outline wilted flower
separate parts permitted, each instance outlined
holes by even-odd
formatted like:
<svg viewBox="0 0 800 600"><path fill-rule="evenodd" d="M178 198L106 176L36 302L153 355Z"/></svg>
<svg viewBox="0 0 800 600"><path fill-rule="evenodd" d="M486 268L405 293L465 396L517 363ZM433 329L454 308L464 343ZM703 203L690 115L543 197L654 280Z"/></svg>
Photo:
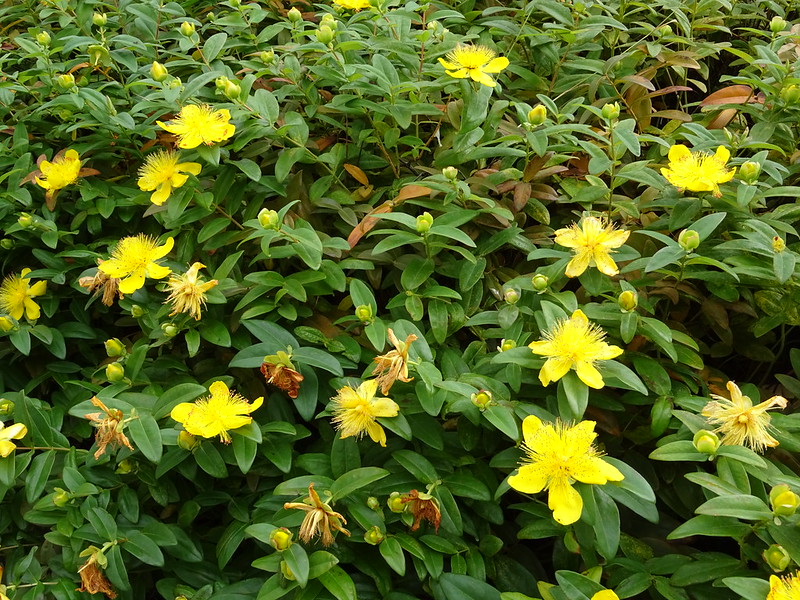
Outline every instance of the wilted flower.
<svg viewBox="0 0 800 600"><path fill-rule="evenodd" d="M426 493L421 493L416 490L412 490L407 494L402 496L402 502L407 505L408 509L414 516L414 521L411 527L411 531L416 531L420 526L423 519L435 527L437 534L441 519L441 512L438 500L430 494Z"/></svg>
<svg viewBox="0 0 800 600"><path fill-rule="evenodd" d="M293 502L283 504L285 509L298 509L307 512L300 527L299 538L306 543L312 541L315 537L320 536L322 544L326 546L332 545L334 541L333 533L340 530L345 536L350 536L350 532L341 525L348 523L346 519L339 513L332 510L329 504L322 502L314 487L312 482L309 486L309 496L303 503Z"/></svg>
<svg viewBox="0 0 800 600"><path fill-rule="evenodd" d="M231 113L226 109L215 110L212 106L206 104L198 105L190 104L182 108L176 118L168 123L156 121L158 125L167 131L178 136L178 147L185 149L195 148L201 144L211 145L229 138L235 133L235 126L229 123Z"/></svg>
<svg viewBox="0 0 800 600"><path fill-rule="evenodd" d="M91 594L102 593L108 598L113 600L117 597L117 593L109 581L104 574L102 570L106 565L107 559L100 549L94 546L90 546L79 555L81 556L89 556L86 562L77 570L81 578L81 586L77 591L87 592Z"/></svg>
<svg viewBox="0 0 800 600"><path fill-rule="evenodd" d="M409 382L413 380L408 374L408 354L411 343L419 338L413 334L408 335L405 341L401 342L395 335L392 329L388 327L388 338L394 349L383 355L375 357L374 361L376 365L373 375L377 381L382 394L387 394L395 381Z"/></svg>
<svg viewBox="0 0 800 600"><path fill-rule="evenodd" d="M769 434L771 418L767 411L774 408L786 408L787 400L781 396L774 396L754 407L749 397L742 395L741 390L733 381L729 381L726 386L730 394L730 399L711 393L713 400L706 404L702 412L703 416L707 417L710 423L718 425L714 431L722 435L722 445L746 445L758 452L762 452L769 447L774 447L778 445L778 441Z"/></svg>
<svg viewBox="0 0 800 600"><path fill-rule="evenodd" d="M105 452L109 445L113 448L118 448L123 446L133 451L134 449L123 430L126 422L122 411L118 409L110 409L99 399L96 396L91 399L91 403L95 406L101 409L101 412L86 414L85 418L89 419L94 427L97 428L95 436L95 441L98 447L94 455L95 460L99 459Z"/></svg>
<svg viewBox="0 0 800 600"><path fill-rule="evenodd" d="M661 169L662 175L680 191L685 189L693 192L711 191L715 197L720 197L719 184L729 181L733 178L736 169L727 169L726 165L730 157L730 151L723 146L719 146L713 156L703 152L692 152L684 145L678 144L671 146L668 154L669 166Z"/></svg>
<svg viewBox="0 0 800 600"><path fill-rule="evenodd" d="M800 572L780 578L772 574L769 579L770 589L765 600L797 600L800 596Z"/></svg>
<svg viewBox="0 0 800 600"><path fill-rule="evenodd" d="M378 381L373 379L363 382L356 390L349 386L342 387L338 392L337 396L332 399L333 409L333 422L339 432L341 439L352 436L362 437L366 433L374 441L385 447L386 443L386 434L382 426L375 419L379 417L393 417L398 415L399 407L395 402L388 398L375 398L378 386Z"/></svg>
<svg viewBox="0 0 800 600"><path fill-rule="evenodd" d="M251 413L263 404L263 396L250 403L242 396L231 391L223 381L214 381L209 388L210 395L190 403L181 403L174 407L170 414L171 418L181 423L189 433L206 438L212 438L218 435L223 443L230 443L232 439L228 432L252 423Z"/></svg>
<svg viewBox="0 0 800 600"><path fill-rule="evenodd" d="M268 355L264 357L264 361L260 369L265 378L267 383L271 384L286 392L290 398L297 398L300 390L300 383L304 380L304 376L296 370L291 360L291 352L278 351L275 355Z"/></svg>
<svg viewBox="0 0 800 600"><path fill-rule="evenodd" d="M19 423L15 423L7 427L5 427L3 423L0 422L0 457L5 458L16 449L16 445L10 440L18 440L24 438L28 431L26 425Z"/></svg>
<svg viewBox="0 0 800 600"><path fill-rule="evenodd" d="M581 310L576 310L569 319L560 320L551 330L544 333L544 340L536 341L528 344L533 353L549 357L538 374L542 385L547 386L550 382L559 380L571 369L575 370L579 378L588 386L597 389L603 388L604 382L601 375L594 365L599 360L610 360L622 354L623 350L617 346L604 343L605 333L599 326L592 324Z"/></svg>
<svg viewBox="0 0 800 600"><path fill-rule="evenodd" d="M143 191L153 191L150 198L151 202L156 205L162 205L167 199L174 188L181 187L188 179L187 173L198 175L201 170L201 164L193 162L178 163L178 152L163 149L147 156L145 163L139 170L138 186Z"/></svg>
<svg viewBox="0 0 800 600"><path fill-rule="evenodd" d="M19 275L13 274L6 277L0 285L0 309L16 320L20 320L24 314L28 320L37 320L40 315L40 308L32 298L40 296L46 292L47 281L39 281L32 285L27 275L31 272L31 268L23 268Z"/></svg>
<svg viewBox="0 0 800 600"><path fill-rule="evenodd" d="M572 249L575 255L568 263L565 274L569 277L576 277L580 275L590 266L595 266L603 273L610 276L617 275L619 271L616 264L610 255L612 249L617 248L625 244L631 232L624 230L616 230L613 224L606 224L604 220L599 218L590 216L583 219L581 225L574 224L569 227L560 229L555 232L555 242L564 247Z"/></svg>
<svg viewBox="0 0 800 600"><path fill-rule="evenodd" d="M88 276L80 278L78 282L81 287L87 288L88 291L98 293L102 289L102 303L107 306L112 306L116 296L121 300L124 296L119 290L119 279L114 277L110 277L98 269L97 273L93 276ZM98 259L98 265L105 261Z"/></svg>
<svg viewBox="0 0 800 600"><path fill-rule="evenodd" d="M111 258L99 264L98 269L110 277L119 279L119 292L123 294L132 294L144 285L145 277L160 279L170 274L171 270L167 267L159 265L156 261L167 255L171 250L174 244L173 237L168 237L164 244L159 246L156 239L142 234L122 238L112 252Z"/></svg>
<svg viewBox="0 0 800 600"><path fill-rule="evenodd" d="M469 77L473 80L489 87L495 87L497 84L489 74L499 73L509 65L509 60L505 57L496 57L496 53L486 46L458 45L454 50L446 54L445 58L438 58L439 63L446 69L446 73L451 77L463 79Z"/></svg>
<svg viewBox="0 0 800 600"><path fill-rule="evenodd" d="M165 303L171 303L173 310L168 316L173 316L179 313L187 313L196 320L201 320L201 308L205 306L206 298L206 292L218 284L216 279L207 282L198 276L198 271L206 266L201 263L195 261L184 275L172 274L167 283L167 289L171 292Z"/></svg>
<svg viewBox="0 0 800 600"><path fill-rule="evenodd" d="M624 477L618 469L600 458L600 454L593 444L596 437L594 421L582 421L572 427L557 420L554 424L544 424L537 416L531 415L523 420L523 448L526 454L517 474L509 477L508 482L511 487L523 493L537 493L545 489L549 491L548 504L556 521L564 525L572 524L580 518L583 505L582 496L571 486L575 481L601 485L609 481L621 481Z"/></svg>

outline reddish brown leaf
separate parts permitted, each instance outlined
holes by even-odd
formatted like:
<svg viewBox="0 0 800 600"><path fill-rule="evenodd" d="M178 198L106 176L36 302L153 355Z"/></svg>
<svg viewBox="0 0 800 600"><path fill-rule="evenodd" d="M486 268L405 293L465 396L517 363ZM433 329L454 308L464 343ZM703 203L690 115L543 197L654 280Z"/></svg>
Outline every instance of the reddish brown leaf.
<svg viewBox="0 0 800 600"><path fill-rule="evenodd" d="M750 86L738 84L729 86L716 91L709 95L704 99L700 101L700 106L710 106L728 104L744 104L754 101L754 91Z"/></svg>
<svg viewBox="0 0 800 600"><path fill-rule="evenodd" d="M428 187L414 184L410 184L403 187L395 199L396 203L402 202L408 199L430 195L433 190Z"/></svg>
<svg viewBox="0 0 800 600"><path fill-rule="evenodd" d="M371 185L370 184L368 177L362 169L355 165L347 163L344 163L344 168L355 180L365 186Z"/></svg>
<svg viewBox="0 0 800 600"><path fill-rule="evenodd" d="M373 215L391 212L395 204L395 202L387 201L366 215L361 221L351 232L348 237L348 242L352 250L358 242L359 240L375 226L379 219Z"/></svg>

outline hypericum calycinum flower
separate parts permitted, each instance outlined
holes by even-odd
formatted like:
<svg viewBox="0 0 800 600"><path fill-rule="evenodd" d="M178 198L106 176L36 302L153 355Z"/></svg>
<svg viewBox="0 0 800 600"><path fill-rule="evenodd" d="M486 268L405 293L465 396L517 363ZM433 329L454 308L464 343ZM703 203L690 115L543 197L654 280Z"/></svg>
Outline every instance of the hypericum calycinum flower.
<svg viewBox="0 0 800 600"><path fill-rule="evenodd" d="M24 438L28 431L26 425L19 423L15 423L7 427L0 421L0 457L5 458L16 449L16 445L10 440L18 440Z"/></svg>
<svg viewBox="0 0 800 600"><path fill-rule="evenodd" d="M603 590L596 593L592 596L591 600L620 600L616 593L611 590Z"/></svg>
<svg viewBox="0 0 800 600"><path fill-rule="evenodd" d="M209 438L219 436L221 441L225 443L231 443L232 439L228 431L240 428L252 422L251 413L263 404L263 396L250 403L242 396L231 391L223 381L216 381L209 387L210 395L197 400L191 403L181 403L174 407L170 414L171 418L181 423L187 431L193 435Z"/></svg>
<svg viewBox="0 0 800 600"><path fill-rule="evenodd" d="M770 590L765 600L797 600L800 596L800 572L795 572L794 574L780 578L774 575L770 575Z"/></svg>
<svg viewBox="0 0 800 600"><path fill-rule="evenodd" d="M33 180L41 187L45 189L46 205L51 210L55 209L56 197L60 190L76 182L79 177L100 174L96 169L82 168L80 158L77 152L72 149L58 151L51 161L46 161L42 155L37 162L38 168L26 176L21 183Z"/></svg>
<svg viewBox="0 0 800 600"><path fill-rule="evenodd" d="M599 453L593 444L596 437L594 421L583 421L573 426L559 422L544 424L538 417L531 415L523 420L523 449L527 455L517 473L508 478L509 485L520 492L535 494L545 489L549 491L548 504L556 521L564 525L572 524L580 518L583 505L582 497L571 485L576 481L591 484L603 485L608 481L620 481L625 477L617 468L601 459Z"/></svg>
<svg viewBox="0 0 800 600"><path fill-rule="evenodd" d="M419 338L414 334L409 334L405 341L401 342L395 335L392 329L388 327L388 338L394 349L385 354L375 357L374 361L376 364L373 374L377 381L382 394L387 394L395 381L409 382L414 379L408 375L408 354L411 343Z"/></svg>
<svg viewBox="0 0 800 600"><path fill-rule="evenodd" d="M703 408L702 415L708 418L709 423L717 425L715 433L722 434L722 445L746 445L757 452L762 452L769 447L774 447L778 445L778 441L769 434L771 418L767 411L774 408L786 408L787 400L781 396L774 396L754 407L750 398L742 395L741 390L733 381L729 381L726 386L730 394L730 399L711 393L712 400Z"/></svg>
<svg viewBox="0 0 800 600"><path fill-rule="evenodd" d="M362 437L366 433L374 441L385 447L386 443L386 434L382 426L375 419L379 417L395 417L399 412L399 406L389 398L375 398L379 383L375 378L364 382L356 390L349 386L345 386L340 389L337 396L332 399L333 409L333 422L339 432L341 439L352 436Z"/></svg>
<svg viewBox="0 0 800 600"><path fill-rule="evenodd" d="M495 52L486 46L458 45L454 50L446 54L445 58L438 58L439 63L446 69L446 73L451 77L463 79L469 77L473 80L489 87L493 87L497 85L495 81L489 74L499 73L509 65L509 60L505 57L497 57Z"/></svg>
<svg viewBox="0 0 800 600"><path fill-rule="evenodd" d="M625 244L631 232L624 230L616 230L613 224L608 224L602 219L590 216L583 219L580 226L576 223L569 227L560 229L555 232L555 243L567 248L572 249L575 255L568 263L565 274L569 277L576 277L580 275L590 266L596 266L602 273L611 276L617 275L619 271L616 264L610 255L612 249L617 248Z"/></svg>
<svg viewBox="0 0 800 600"><path fill-rule="evenodd" d="M284 509L298 509L307 512L300 527L299 536L300 540L307 543L320 535L323 546L329 546L333 544L334 540L333 532L340 531L346 536L350 536L350 532L341 525L348 523L346 519L339 513L332 510L329 504L322 502L314 487L314 483L309 483L309 495L303 503L293 502L284 504Z"/></svg>
<svg viewBox="0 0 800 600"><path fill-rule="evenodd" d="M218 284L217 280L204 281L198 274L199 270L206 267L201 262L194 262L185 274L181 275L172 274L167 283L170 294L165 303L172 304L173 310L168 316L173 316L179 313L187 313L196 320L201 320L201 308L205 306L206 300L205 296L206 292Z"/></svg>
<svg viewBox="0 0 800 600"><path fill-rule="evenodd" d="M37 320L40 315L40 307L31 299L45 293L47 281L39 281L32 285L27 275L31 272L31 268L23 268L19 275L10 275L5 278L0 285L0 309L16 320L20 320L24 314L28 320Z"/></svg>
<svg viewBox="0 0 800 600"><path fill-rule="evenodd" d="M581 310L576 310L569 319L560 320L551 330L544 333L544 340L536 341L528 344L533 353L549 357L538 374L542 385L547 386L550 382L559 380L571 369L575 370L579 378L588 386L597 389L603 388L604 382L601 375L594 365L599 360L608 360L619 356L623 351L620 347L604 342L605 333L599 326L592 324Z"/></svg>
<svg viewBox="0 0 800 600"><path fill-rule="evenodd" d="M174 188L181 187L188 179L187 172L197 176L201 170L201 164L193 162L178 163L178 152L163 150L148 155L144 164L139 171L138 187L143 191L154 191L150 198L153 204L162 205L167 199Z"/></svg>
<svg viewBox="0 0 800 600"><path fill-rule="evenodd" d="M146 277L157 279L165 278L172 271L167 267L159 265L156 261L167 255L174 245L173 237L168 237L164 244L159 246L156 239L143 234L138 235L122 238L111 253L111 258L99 264L98 269L108 276L119 280L118 289L121 294L132 294L143 286Z"/></svg>
<svg viewBox="0 0 800 600"><path fill-rule="evenodd" d="M661 168L661 174L680 191L687 190L695 192L706 191L711 191L716 198L721 196L719 184L732 180L736 169L727 169L726 165L730 157L730 151L723 146L719 146L713 156L703 152L692 152L684 145L679 144L671 146L668 154L669 162L668 168Z"/></svg>
<svg viewBox="0 0 800 600"><path fill-rule="evenodd" d="M212 106L206 104L198 105L191 104L183 107L175 119L167 123L156 121L158 125L167 131L178 136L178 147L184 149L192 149L202 144L211 145L229 138L235 133L235 126L229 123L231 113L226 109L215 110Z"/></svg>
<svg viewBox="0 0 800 600"><path fill-rule="evenodd" d="M370 3L369 0L333 0L333 3L338 6L347 10L351 10L357 12L363 9L366 9L370 7Z"/></svg>

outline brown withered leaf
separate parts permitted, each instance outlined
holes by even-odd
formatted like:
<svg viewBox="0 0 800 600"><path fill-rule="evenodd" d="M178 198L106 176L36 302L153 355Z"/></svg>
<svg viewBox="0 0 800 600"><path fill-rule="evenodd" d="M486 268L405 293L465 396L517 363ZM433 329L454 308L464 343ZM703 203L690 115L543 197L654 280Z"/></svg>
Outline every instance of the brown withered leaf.
<svg viewBox="0 0 800 600"><path fill-rule="evenodd" d="M300 383L304 380L304 376L295 370L280 364L262 363L261 371L265 378L266 382L286 392L292 399L297 398L300 388Z"/></svg>
<svg viewBox="0 0 800 600"><path fill-rule="evenodd" d="M356 165L345 163L343 168L355 179L360 183L365 186L369 186L370 184L368 177L364 171Z"/></svg>
<svg viewBox="0 0 800 600"><path fill-rule="evenodd" d="M387 201L374 209L363 218L350 233L348 237L348 242L352 250L358 242L358 241L376 225L379 219L372 215L387 213L392 211L395 205L394 201Z"/></svg>

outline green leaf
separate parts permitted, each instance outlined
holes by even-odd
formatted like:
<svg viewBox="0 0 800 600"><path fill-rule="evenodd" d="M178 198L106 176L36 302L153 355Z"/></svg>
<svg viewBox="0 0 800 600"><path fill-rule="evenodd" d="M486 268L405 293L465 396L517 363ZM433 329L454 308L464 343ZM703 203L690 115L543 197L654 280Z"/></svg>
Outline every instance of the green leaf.
<svg viewBox="0 0 800 600"><path fill-rule="evenodd" d="M376 467L363 467L352 470L346 473L337 479L330 487L330 491L332 495L332 501L337 501L362 488L391 474L388 470Z"/></svg>
<svg viewBox="0 0 800 600"><path fill-rule="evenodd" d="M291 571L294 575L300 587L305 588L308 582L310 566L309 558L301 544L294 543L287 550L283 552L281 556L285 560Z"/></svg>
<svg viewBox="0 0 800 600"><path fill-rule="evenodd" d="M670 461L683 461L704 462L708 460L709 456L696 450L692 442L688 440L682 440L680 441L670 442L659 447L649 454L649 458L653 460Z"/></svg>
<svg viewBox="0 0 800 600"><path fill-rule="evenodd" d="M221 32L216 34L215 34L208 38L203 46L203 57L209 63L216 59L220 52L223 48L228 37L226 33Z"/></svg>
<svg viewBox="0 0 800 600"><path fill-rule="evenodd" d="M678 539L700 535L718 537L730 537L736 539L742 539L751 531L751 527L732 517L725 517L706 515L698 515L681 524L667 535L667 539Z"/></svg>
<svg viewBox="0 0 800 600"><path fill-rule="evenodd" d="M256 182L260 181L262 174L261 169L257 163L250 159L244 158L236 161L231 161L231 163L237 166L247 177Z"/></svg>
<svg viewBox="0 0 800 600"><path fill-rule="evenodd" d="M406 290L415 290L426 281L429 279L434 270L434 263L432 259L424 258L415 255L408 263L402 271L401 276L401 286Z"/></svg>
<svg viewBox="0 0 800 600"><path fill-rule="evenodd" d="M393 453L393 458L404 468L421 482L427 484L431 484L435 482L439 479L438 473L432 464L426 458L419 454L410 450L398 450Z"/></svg>
<svg viewBox="0 0 800 600"><path fill-rule="evenodd" d="M400 542L394 537L390 536L384 539L379 546L379 550L381 555L392 570L393 570L401 576L405 575L406 569L406 562Z"/></svg>
<svg viewBox="0 0 800 600"><path fill-rule="evenodd" d="M309 561L310 565L309 570L309 579L315 579L335 566L339 562L338 558L329 552L320 550L313 553L310 557Z"/></svg>
<svg viewBox="0 0 800 600"><path fill-rule="evenodd" d="M158 545L148 536L138 531L133 531L128 533L122 547L125 551L129 553L146 564L158 567L164 566L164 557Z"/></svg>
<svg viewBox="0 0 800 600"><path fill-rule="evenodd" d="M589 392L589 388L577 375L574 371L570 371L558 381L557 395L559 404L559 413L561 418L566 421L580 421L583 417L585 411L588 404Z"/></svg>
<svg viewBox="0 0 800 600"><path fill-rule="evenodd" d="M323 249L322 242L313 227L307 222L302 220L297 220L292 235L296 240L291 243L292 248L308 267L314 270L318 270L321 266Z"/></svg>
<svg viewBox="0 0 800 600"><path fill-rule="evenodd" d="M45 451L33 458L29 468L26 473L25 483L26 499L28 503L33 503L41 495L44 490L53 468L56 457L56 451Z"/></svg>
<svg viewBox="0 0 800 600"><path fill-rule="evenodd" d="M614 360L607 360L599 363L599 369L607 386L632 390L639 392L643 395L647 396L649 392L647 388L638 376L628 367Z"/></svg>
<svg viewBox="0 0 800 600"><path fill-rule="evenodd" d="M182 383L171 387L165 392L159 396L152 409L152 417L156 419L160 419L168 415L177 404L184 402L191 402L200 396L208 393L207 387L194 383Z"/></svg>
<svg viewBox="0 0 800 600"><path fill-rule="evenodd" d="M258 442L248 437L241 435L232 435L232 444L234 455L240 470L244 474L248 473L256 456L258 448Z"/></svg>
<svg viewBox="0 0 800 600"><path fill-rule="evenodd" d="M770 585L766 579L749 577L728 577L721 580L722 584L745 599L750 600L758 598L766 598L770 590Z"/></svg>
<svg viewBox="0 0 800 600"><path fill-rule="evenodd" d="M143 453L147 459L157 464L161 459L163 448L160 430L156 421L153 416L145 412L138 412L138 419L133 419L128 425L128 430L135 447Z"/></svg>
<svg viewBox="0 0 800 600"><path fill-rule="evenodd" d="M335 566L319 576L317 579L337 600L357 600L356 588L350 576L341 567Z"/></svg>
<svg viewBox="0 0 800 600"><path fill-rule="evenodd" d="M104 572L115 588L126 591L131 589L128 574L121 553L120 545L116 545L111 547L105 555L108 562Z"/></svg>
<svg viewBox="0 0 800 600"><path fill-rule="evenodd" d="M484 582L467 575L463 575L452 573L442 573L438 579L434 579L431 583L431 588L435 600L501 600L500 592L495 588Z"/></svg>
<svg viewBox="0 0 800 600"><path fill-rule="evenodd" d="M726 495L710 499L698 507L695 512L699 514L726 517L732 517L744 520L757 521L765 521L772 518L772 512L766 504L761 499L751 495L739 494L741 495Z"/></svg>
<svg viewBox="0 0 800 600"><path fill-rule="evenodd" d="M198 330L202 338L214 345L227 348L231 346L231 338L227 326L220 322L212 319L203 318Z"/></svg>
<svg viewBox="0 0 800 600"><path fill-rule="evenodd" d="M220 479L227 477L227 469L223 460L219 452L212 441L202 441L193 452L198 465L207 473L213 477Z"/></svg>
<svg viewBox="0 0 800 600"><path fill-rule="evenodd" d="M495 427L500 431L513 440L518 440L520 435L519 430L519 424L512 408L505 405L489 405L483 412L483 416Z"/></svg>

